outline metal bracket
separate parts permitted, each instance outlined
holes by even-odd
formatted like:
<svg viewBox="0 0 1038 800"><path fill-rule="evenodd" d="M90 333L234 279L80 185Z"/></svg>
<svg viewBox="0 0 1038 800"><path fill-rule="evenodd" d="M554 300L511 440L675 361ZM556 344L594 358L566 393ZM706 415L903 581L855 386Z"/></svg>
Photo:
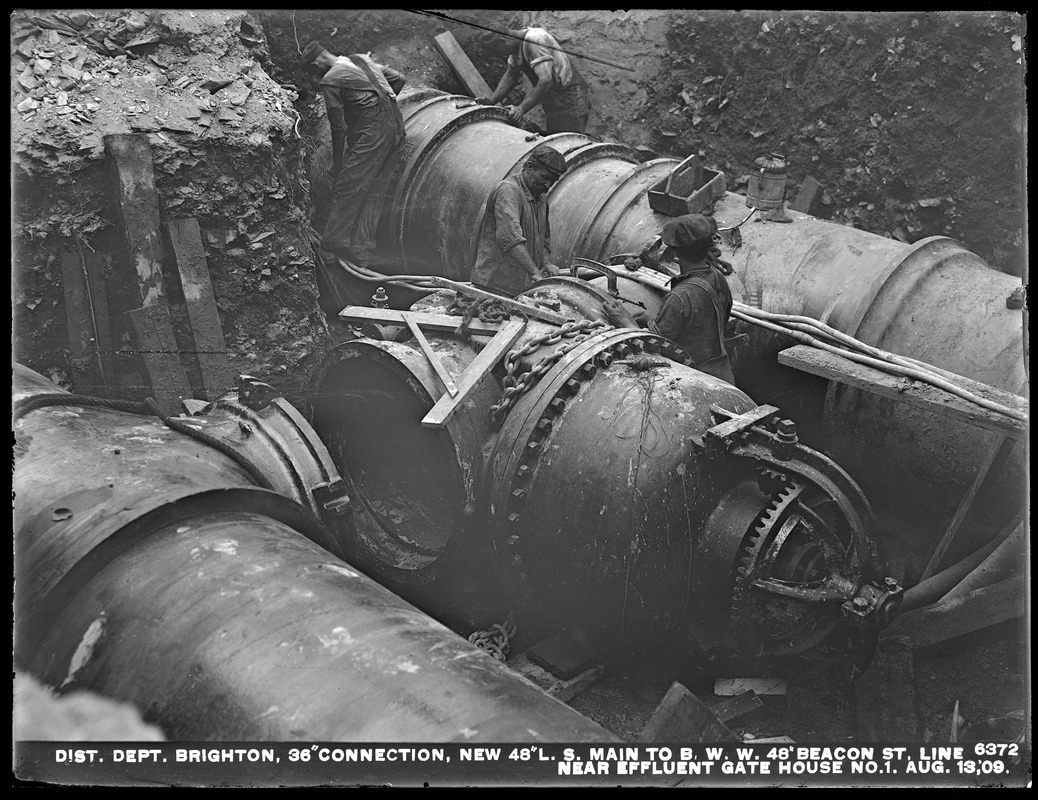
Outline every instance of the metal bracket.
<svg viewBox="0 0 1038 800"><path fill-rule="evenodd" d="M347 493L345 484L343 480L339 479L334 481L314 486L311 492L316 505L325 520L341 516L352 511L352 501Z"/></svg>

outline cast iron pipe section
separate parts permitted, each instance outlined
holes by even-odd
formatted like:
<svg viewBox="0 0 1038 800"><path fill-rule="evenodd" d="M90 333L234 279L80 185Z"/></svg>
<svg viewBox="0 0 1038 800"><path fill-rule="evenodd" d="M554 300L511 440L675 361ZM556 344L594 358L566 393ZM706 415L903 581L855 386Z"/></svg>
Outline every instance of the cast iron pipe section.
<svg viewBox="0 0 1038 800"><path fill-rule="evenodd" d="M138 706L145 720L161 726L168 739L286 741L612 741L614 737L567 706L544 694L489 656L335 556L338 543L301 492L302 502L257 486L239 460L153 418L90 404L40 407L15 422L14 514L16 570L15 664L62 692L82 688ZM320 443L306 424L250 383L244 397L223 398L198 417L176 419L231 441L265 471L270 483L332 479ZM14 365L14 400L62 391L36 372ZM345 496L318 492L319 508L338 526ZM289 470L270 453L280 448L298 462ZM259 407L243 415L241 401Z"/></svg>
<svg viewBox="0 0 1038 800"><path fill-rule="evenodd" d="M845 635L888 620L900 590L882 582L872 540L873 510L855 484L836 464L798 442L792 422L776 419L778 408L760 407L736 387L693 369L687 354L663 338L636 328L614 328L601 321L608 290L568 276L542 280L524 295L575 321L558 327L532 319L503 361L442 427L425 427L422 419L446 392L425 354L402 326L391 341L356 338L332 352L313 380L310 418L338 464L356 508L356 537L347 544L349 559L406 596L419 594L431 608L461 580L485 575L484 590L561 627L575 626L617 646L659 641L749 658L796 654ZM433 353L456 384L476 355L477 345L430 329L426 335ZM453 291L428 295L411 309L444 315L453 300Z"/></svg>
<svg viewBox="0 0 1038 800"><path fill-rule="evenodd" d="M994 270L952 238L932 237L911 245L790 211L793 225L755 221L740 226L741 246L723 248L723 257L736 268L729 280L736 300L771 312L811 316L870 344L1011 392L1026 392L1021 311L1006 307L1006 300L1021 281ZM458 105L464 98L421 88L403 92L399 100L407 130L407 146L380 230L380 247L407 274L434 274L467 281L473 264L486 197L498 182L517 170L537 144L549 144L564 154L570 169L550 192L552 247L556 262L565 267L575 256L606 262L617 253L636 253L652 241L667 218L650 209L646 190L680 164L669 157L643 162L634 149L572 132L538 137L508 123L503 108ZM750 329L748 345L738 348L740 386L760 402L777 403L799 422L804 440L825 450L855 475L892 529L907 529L925 554L952 517L985 454L996 445L998 435L775 364L775 353L792 343L783 337ZM1023 455L1018 452L978 495L976 520L998 527L1022 504ZM640 281L617 279L621 298L654 312L666 287L660 275L641 269L661 284L656 292ZM745 197L729 192L716 202L713 214L723 229L746 219Z"/></svg>

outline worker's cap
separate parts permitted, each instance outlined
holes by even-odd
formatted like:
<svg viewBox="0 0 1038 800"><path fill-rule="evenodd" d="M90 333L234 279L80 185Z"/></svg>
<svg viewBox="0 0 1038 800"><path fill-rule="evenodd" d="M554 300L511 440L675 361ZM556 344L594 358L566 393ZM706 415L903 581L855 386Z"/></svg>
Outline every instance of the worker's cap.
<svg viewBox="0 0 1038 800"><path fill-rule="evenodd" d="M321 53L325 52L326 48L319 42L315 40L311 40L303 50L301 58L304 64L312 64Z"/></svg>
<svg viewBox="0 0 1038 800"><path fill-rule="evenodd" d="M711 240L717 229L717 224L713 218L698 214L690 214L671 219L662 227L661 236L664 244L671 247L684 247L706 240Z"/></svg>
<svg viewBox="0 0 1038 800"><path fill-rule="evenodd" d="M564 174L567 168L564 157L557 150L545 145L540 145L533 150L528 160L527 164L543 167L553 173L555 178L557 178Z"/></svg>

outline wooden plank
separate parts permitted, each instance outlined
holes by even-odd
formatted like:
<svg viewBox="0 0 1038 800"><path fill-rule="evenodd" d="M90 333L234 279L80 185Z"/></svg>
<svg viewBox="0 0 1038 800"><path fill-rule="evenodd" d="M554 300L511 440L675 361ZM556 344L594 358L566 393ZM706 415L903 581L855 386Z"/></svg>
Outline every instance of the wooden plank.
<svg viewBox="0 0 1038 800"><path fill-rule="evenodd" d="M422 427L435 429L445 427L472 392L485 381L495 366L507 353L525 329L525 322L520 319L508 321L500 331L476 356L459 377L458 393L454 396L442 395L422 420Z"/></svg>
<svg viewBox="0 0 1038 800"><path fill-rule="evenodd" d="M715 680L714 693L719 696L733 696L742 694L748 691L752 691L759 695L776 695L781 696L786 694L787 685L785 680L778 678L729 678Z"/></svg>
<svg viewBox="0 0 1038 800"><path fill-rule="evenodd" d="M362 325L366 323L373 323L379 325L406 325L403 311L391 309L381 309L364 306L347 306L337 314L345 322L352 325ZM454 315L410 311L406 312L419 322L424 329L438 332L455 333L461 325L463 317ZM473 318L468 328L470 334L496 336L508 321L488 323Z"/></svg>
<svg viewBox="0 0 1038 800"><path fill-rule="evenodd" d="M210 274L202 243L197 219L188 218L169 222L166 226L180 278L205 395L210 401L235 388L235 376L228 360L226 346L212 285Z"/></svg>
<svg viewBox="0 0 1038 800"><path fill-rule="evenodd" d="M879 646L868 669L855 682L857 740L866 742L889 741L917 741L919 737L913 678L913 653L910 640L906 637L895 637L883 641Z"/></svg>
<svg viewBox="0 0 1038 800"><path fill-rule="evenodd" d="M404 313L402 316L426 357L429 361L441 382L444 386L449 396L453 397L458 394L458 390L451 377L417 323L409 313Z"/></svg>
<svg viewBox="0 0 1038 800"><path fill-rule="evenodd" d="M906 382L905 378L889 374L882 371L807 345L797 345L778 352L778 362L783 365L886 397L991 431L1018 437L1023 435L1028 429L1027 423L984 408L934 386L918 381ZM959 381L963 388L1020 412L1028 413L1027 400L1017 395L964 378Z"/></svg>
<svg viewBox="0 0 1038 800"><path fill-rule="evenodd" d="M926 567L919 578L920 583L935 574L942 561L947 550L957 534L962 523L971 508L976 495L988 474L992 472L997 475L1002 469L1014 447L1016 440L1005 436L989 453L980 465L972 483L959 505L952 520L934 551Z"/></svg>
<svg viewBox="0 0 1038 800"><path fill-rule="evenodd" d="M135 345L145 367L153 396L160 412L165 415L170 416L180 413L181 401L193 395L185 371L181 362L170 319L169 310L165 303L152 303L143 307L125 312L134 335Z"/></svg>
<svg viewBox="0 0 1038 800"><path fill-rule="evenodd" d="M573 320L535 306L524 304L512 299L476 288L467 283L463 283L436 276L425 276L424 281L429 283L483 300L495 300L509 310L519 312L527 316L556 325L560 325Z"/></svg>
<svg viewBox="0 0 1038 800"><path fill-rule="evenodd" d="M464 86L468 94L473 97L488 97L492 94L492 90L461 47L451 32L447 31L434 37L434 46L440 55L452 69L454 73Z"/></svg>
<svg viewBox="0 0 1038 800"><path fill-rule="evenodd" d="M770 417L780 411L777 407L766 405L760 405L746 413L734 417L707 430L706 436L722 439Z"/></svg>
<svg viewBox="0 0 1038 800"><path fill-rule="evenodd" d="M960 597L908 612L899 616L884 630L881 640L893 636L907 636L915 647L927 646L973 632L1023 615L1028 607L1027 584L1024 575L1017 575L998 583L978 589Z"/></svg>
<svg viewBox="0 0 1038 800"><path fill-rule="evenodd" d="M639 741L644 743L659 742L707 743L722 742L739 742L743 740L721 722L707 706L680 683L674 682L639 736Z"/></svg>
<svg viewBox="0 0 1038 800"><path fill-rule="evenodd" d="M743 715L763 706L763 702L754 691L748 691L713 705L710 708L720 721L724 722Z"/></svg>
<svg viewBox="0 0 1038 800"><path fill-rule="evenodd" d="M164 251L160 228L160 210L158 194L155 186L152 153L147 134L109 134L104 136L106 150L114 165L117 204L126 248L126 261L120 259L117 263L122 269L124 279L132 284L138 291L142 307L165 299L161 268Z"/></svg>
<svg viewBox="0 0 1038 800"><path fill-rule="evenodd" d="M573 677L568 679L559 678L531 661L527 655L525 653L510 658L504 663L511 669L535 684L547 694L562 702L567 702L582 693L599 680L604 673L604 665L594 665Z"/></svg>
<svg viewBox="0 0 1038 800"><path fill-rule="evenodd" d="M574 640L568 631L564 630L538 643L525 652L530 661L564 680L570 679L592 666L598 655Z"/></svg>

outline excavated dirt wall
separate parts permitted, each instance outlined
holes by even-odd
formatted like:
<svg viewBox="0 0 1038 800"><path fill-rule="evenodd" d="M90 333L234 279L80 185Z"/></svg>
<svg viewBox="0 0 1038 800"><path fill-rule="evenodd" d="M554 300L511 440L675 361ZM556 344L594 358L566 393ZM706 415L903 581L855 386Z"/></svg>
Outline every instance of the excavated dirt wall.
<svg viewBox="0 0 1038 800"><path fill-rule="evenodd" d="M12 137L14 184L13 312L16 355L29 365L67 384L72 377L61 282L60 254L96 248L112 276L117 216L109 193L102 135L138 131L150 139L164 219L198 217L233 367L271 379L288 391L302 386L327 342L317 308L308 222L320 227L328 188L323 107L315 83L302 72L298 52L312 38L339 52L368 51L407 74L409 84L464 91L433 46L433 36L450 29L492 87L504 71L500 36L459 23L401 10L106 10L18 13L12 19ZM744 185L755 153L781 149L789 158L788 198L793 199L809 175L824 186L819 210L833 220L910 242L936 234L954 236L1004 272L1025 274L1024 194L1023 16L1005 12L892 13L695 11L670 9L528 11L467 9L436 12L489 28L544 24L572 51L593 92L590 134L676 157L699 151L710 166L725 170L734 189ZM130 386L139 381L125 324L112 320ZM183 341L186 327L175 274L166 274L175 323Z"/></svg>
<svg viewBox="0 0 1038 800"><path fill-rule="evenodd" d="M270 63L259 22L245 11L98 10L75 12L21 12L12 21L14 225L13 304L15 357L68 387L83 366L70 361L61 268L61 254L98 252L106 285L121 393L148 393L122 312L139 306L119 245L118 212L103 136L116 133L139 133L149 138L163 222L197 217L233 371L262 375L290 392L304 383L308 365L320 355L324 334L317 306L309 231L309 196L305 176L306 153L292 102L296 96L273 81L266 70ZM179 347L192 350L176 269L168 262L162 268ZM184 358L189 375L197 388L196 367Z"/></svg>

